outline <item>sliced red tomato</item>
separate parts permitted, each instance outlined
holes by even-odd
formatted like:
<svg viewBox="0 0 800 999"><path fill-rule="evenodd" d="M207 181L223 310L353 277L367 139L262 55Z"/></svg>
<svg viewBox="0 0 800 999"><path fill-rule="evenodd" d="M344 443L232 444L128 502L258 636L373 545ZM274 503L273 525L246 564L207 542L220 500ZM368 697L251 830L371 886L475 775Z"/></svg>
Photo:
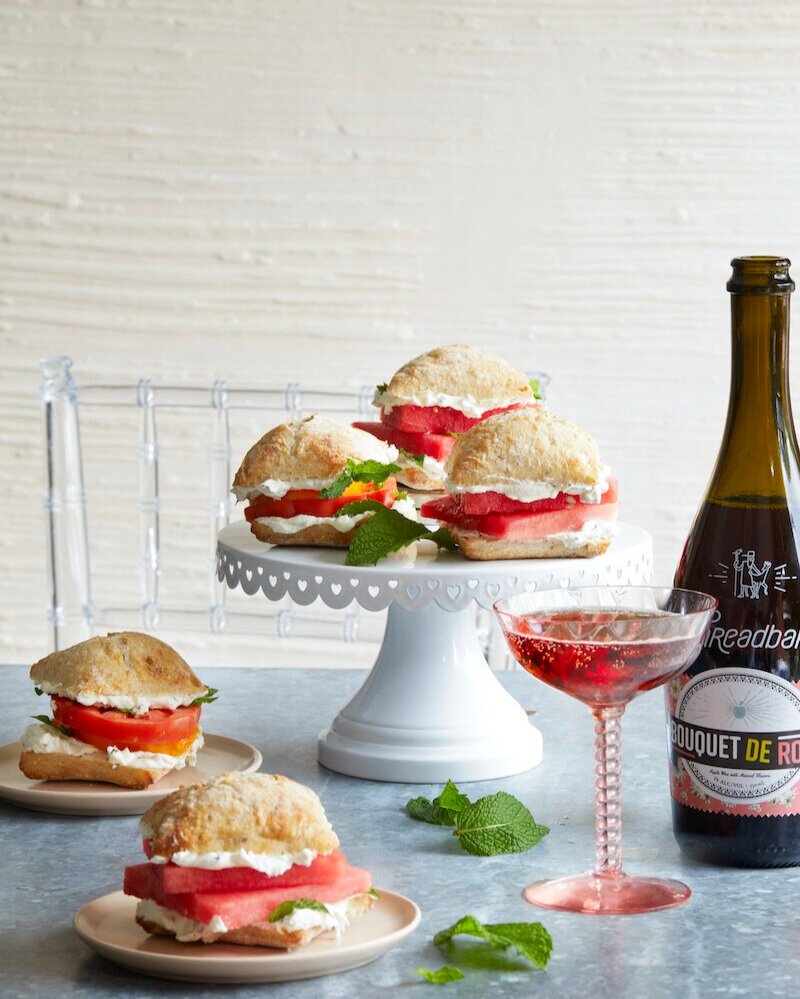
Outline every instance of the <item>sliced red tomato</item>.
<svg viewBox="0 0 800 999"><path fill-rule="evenodd" d="M130 876L130 883L139 884L138 878L151 878L156 891L166 894L178 894L204 892L250 891L265 888L282 888L310 884L322 884L335 883L344 873L348 866L346 858L338 849L329 854L317 856L309 866L295 865L281 875L271 876L247 867L237 867L218 870L212 870L180 866L175 864L142 864L126 869L126 885L129 880L128 871L136 872ZM150 868L148 872L138 870L140 868Z"/></svg>
<svg viewBox="0 0 800 999"><path fill-rule="evenodd" d="M52 696L53 718L56 723L72 731L76 738L102 749L112 745L137 751L164 752L177 755L186 750L197 732L202 707L180 707L174 710L153 709L142 715L136 716L100 706L85 706L66 698ZM178 749L182 744L185 749Z"/></svg>
<svg viewBox="0 0 800 999"><path fill-rule="evenodd" d="M448 407L432 406L403 405L394 407L388 412L382 411L382 422L401 431L441 434L465 432L478 423L495 414L519 408L524 408L525 404L517 404L488 410L479 417L471 417L456 409Z"/></svg>
<svg viewBox="0 0 800 999"><path fill-rule="evenodd" d="M154 865L142 864L125 868L124 893L140 898L150 898L160 905L196 921L209 924L214 916L220 916L229 930L264 921L282 902L303 897L326 903L332 903L369 890L372 880L369 871L348 865L335 881L323 884L308 883L291 887L277 887L245 891L180 893L174 894L162 892L150 870Z"/></svg>
<svg viewBox="0 0 800 999"><path fill-rule="evenodd" d="M251 500L245 511L245 517L248 522L260 517L277 517L288 518L299 515L305 515L319 517L332 517L341 508L351 502L368 499L375 500L389 507L393 504L397 490L396 479L390 476L381 488L375 488L372 483L354 483L339 497L328 499L321 498L318 491L310 490L291 490L279 499L260 496Z"/></svg>
<svg viewBox="0 0 800 999"><path fill-rule="evenodd" d="M441 461L447 457L455 444L455 438L449 435L419 432L402 431L396 428L380 422L356 422L352 426L370 433L374 436L408 452L413 455L425 455Z"/></svg>
<svg viewBox="0 0 800 999"><path fill-rule="evenodd" d="M513 539L539 538L554 534L580 530L587 520L613 520L617 515L617 483L612 479L599 504L585 503L562 492L555 498L524 504L494 492L475 494L455 493L421 505L420 512L422 516L492 536ZM495 508L491 509L494 496Z"/></svg>

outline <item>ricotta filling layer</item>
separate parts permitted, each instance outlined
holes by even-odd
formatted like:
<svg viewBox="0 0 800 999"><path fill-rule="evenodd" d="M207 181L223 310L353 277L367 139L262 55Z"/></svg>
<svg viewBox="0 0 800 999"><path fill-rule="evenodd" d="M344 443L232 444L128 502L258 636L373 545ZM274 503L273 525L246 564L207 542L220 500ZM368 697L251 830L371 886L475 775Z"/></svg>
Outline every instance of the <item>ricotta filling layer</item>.
<svg viewBox="0 0 800 999"><path fill-rule="evenodd" d="M609 487L610 470L606 465L602 470L600 477L596 483L557 483L546 481L507 479L493 480L490 476L480 484L464 486L452 483L448 477L446 485L450 493L474 493L497 492L506 496L510 499L525 503L554 498L563 492L578 499L587 504L599 504Z"/></svg>
<svg viewBox="0 0 800 999"><path fill-rule="evenodd" d="M176 852L170 856L154 855L149 858L151 863L160 864L173 863L179 866L198 868L209 870L221 870L240 867L250 868L269 876L279 876L295 865L308 867L318 855L316 851L305 848L295 853L272 854L258 853L242 849L235 851L222 851L199 854L186 850Z"/></svg>
<svg viewBox="0 0 800 999"><path fill-rule="evenodd" d="M372 515L371 511L356 515L343 515L339 517L317 517L309 515L297 515L289 518L273 517L263 517L255 518L254 522L261 524L270 529L273 533L287 535L296 533L310 527L325 525L330 525L341 533L346 533Z"/></svg>
<svg viewBox="0 0 800 999"><path fill-rule="evenodd" d="M142 919L154 923L174 933L179 942L213 942L218 935L229 931L221 917L215 915L208 924L192 920L149 899L139 901L137 908L137 916ZM333 903L324 903L329 912L325 913L310 909L296 909L288 915L272 923L266 921L255 925L269 926L291 932L318 928L326 931L335 930L338 937L349 925L347 911L352 897Z"/></svg>
<svg viewBox="0 0 800 999"><path fill-rule="evenodd" d="M313 490L318 491L331 485L338 476L338 472L336 476L325 478L298 478L290 480L284 480L276 478L268 478L261 482L242 486L233 486L231 490L239 501L262 495L274 499L281 499L288 491L299 490ZM399 451L395 446L387 444L363 432L374 444L365 441L359 445L363 451L362 456L352 459L358 463L367 460L373 460L386 464L397 462Z"/></svg>
<svg viewBox="0 0 800 999"><path fill-rule="evenodd" d="M381 408L387 413L398 406L411 405L423 407L437 406L457 410L467 416L476 418L491 410L505 408L517 405L535 405L537 401L532 394L514 397L494 397L478 399L471 395L460 396L428 390L422 393L409 396L400 396L388 391L376 392L372 404Z"/></svg>
<svg viewBox="0 0 800 999"><path fill-rule="evenodd" d="M130 712L137 716L143 714L154 708L161 708L171 710L191 705L199 696L203 696L208 692L206 687L203 691L183 694L143 695L104 694L81 690L78 694L65 692L59 684L43 681L35 681L36 687L44 693L64 697L86 706L100 705Z"/></svg>
<svg viewBox="0 0 800 999"><path fill-rule="evenodd" d="M135 751L109 746L105 752L78 739L63 734L43 723L37 723L28 726L23 734L21 742L24 750L39 753L56 753L79 757L93 755L99 758L104 758L113 765L148 770L179 770L195 764L198 751L204 746L204 736L200 730L192 743L184 753L179 756Z"/></svg>
<svg viewBox="0 0 800 999"><path fill-rule="evenodd" d="M402 469L416 469L423 473L428 479L439 481L445 479L445 463L426 455L422 456L423 460L421 466L420 464L401 454L397 460Z"/></svg>

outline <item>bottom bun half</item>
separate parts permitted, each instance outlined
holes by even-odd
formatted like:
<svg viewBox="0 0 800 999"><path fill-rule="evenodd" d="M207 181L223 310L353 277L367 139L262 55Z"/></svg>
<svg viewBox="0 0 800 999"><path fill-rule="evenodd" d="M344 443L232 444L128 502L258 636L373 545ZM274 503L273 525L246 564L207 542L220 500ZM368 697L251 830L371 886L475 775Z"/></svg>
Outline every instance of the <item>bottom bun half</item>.
<svg viewBox="0 0 800 999"><path fill-rule="evenodd" d="M323 927L316 927L294 930L267 922L263 922L204 937L204 943L220 942L283 949L294 949L308 944L318 936L328 931ZM366 893L350 898L346 912L348 921L369 911L374 905L376 901L372 895ZM150 919L136 916L136 922L149 934L164 936L176 936L175 932Z"/></svg>
<svg viewBox="0 0 800 999"><path fill-rule="evenodd" d="M148 788L168 772L167 770L149 770L118 765L112 765L106 758L87 756L76 756L64 753L39 753L26 750L21 753L19 767L25 776L33 780L45 780L66 781L70 780L103 782L133 789L143 789Z"/></svg>
<svg viewBox="0 0 800 999"><path fill-rule="evenodd" d="M473 560L495 560L533 558L588 558L603 554L610 546L610 539L605 537L589 538L577 547L573 544L567 544L555 537L549 537L515 540L496 538L471 530L462 529L452 525L447 525L462 554Z"/></svg>

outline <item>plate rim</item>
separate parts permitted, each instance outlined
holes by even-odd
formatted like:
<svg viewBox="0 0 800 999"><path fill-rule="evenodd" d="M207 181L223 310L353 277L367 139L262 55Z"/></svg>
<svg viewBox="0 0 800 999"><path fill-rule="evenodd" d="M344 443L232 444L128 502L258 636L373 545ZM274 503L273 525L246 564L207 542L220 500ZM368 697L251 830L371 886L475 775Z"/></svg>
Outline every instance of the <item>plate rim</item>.
<svg viewBox="0 0 800 999"><path fill-rule="evenodd" d="M227 966L228 962L244 965L251 969L261 967L264 961L275 971L309 961L316 966L325 966L329 957L348 953L357 958L376 944L374 939L351 944L333 951L314 952L303 946L290 951L277 951L273 948L260 948L262 952L250 953L259 949L253 947L241 948L242 955L212 953L213 944L197 951L190 943L191 953L181 954L144 952L133 946L125 946L95 938L79 928L79 921L88 919L85 910L97 903L112 903L129 899L132 908L136 901L132 896L126 896L121 889L87 901L73 914L72 929L93 952L114 961L109 952L153 961L162 966L174 964L178 973L182 967L200 960L209 962L210 966ZM401 926L378 938L387 944L375 957L379 957L417 929L421 921L422 912L416 902L404 895L385 889L377 889L381 894L411 908L411 918ZM352 969L348 968L332 968L329 974ZM191 981L204 981L200 976L193 975ZM131 969L130 961L120 962L125 967ZM207 984L216 984L210 978ZM222 943L225 946L240 946ZM137 968L138 973L146 973Z"/></svg>
<svg viewBox="0 0 800 999"><path fill-rule="evenodd" d="M89 786L92 782L84 782L87 786L79 792L65 791L57 786L66 782L30 781L31 787L17 787L9 784L0 776L0 800L15 806L45 814L108 817L118 817L142 814L150 805L177 788L159 788L158 783L144 789L129 789L108 785L112 790L98 792ZM263 755L256 746L239 739L210 732L203 732L207 746L211 740L246 748L251 761L237 772L250 773L258 771L263 763ZM0 757L6 754L18 756L21 751L21 741L17 740L0 746ZM87 796L97 802L84 808L66 807L77 798L84 800ZM43 794L40 790L34 794L33 788L51 782L54 786ZM34 796L37 805L25 800L28 796ZM118 810L125 805L129 806L127 811ZM107 809L102 808L103 801L107 802ZM202 748L198 755L204 753Z"/></svg>

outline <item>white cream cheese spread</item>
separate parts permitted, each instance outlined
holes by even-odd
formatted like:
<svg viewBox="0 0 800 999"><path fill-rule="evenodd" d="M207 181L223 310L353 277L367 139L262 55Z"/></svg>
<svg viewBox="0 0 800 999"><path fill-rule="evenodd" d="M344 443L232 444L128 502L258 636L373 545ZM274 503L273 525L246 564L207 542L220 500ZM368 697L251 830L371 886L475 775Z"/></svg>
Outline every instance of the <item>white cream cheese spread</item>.
<svg viewBox="0 0 800 999"><path fill-rule="evenodd" d="M66 694L58 684L37 681L36 686L44 693L68 698L86 706L99 705L131 712L135 715L144 714L152 708L162 708L170 710L191 705L200 695L196 692L179 695L168 694L158 695L109 695L88 691L80 691L77 695L73 693Z"/></svg>
<svg viewBox="0 0 800 999"><path fill-rule="evenodd" d="M201 941L206 942L213 942L217 935L227 932L227 927L221 917L215 915L208 924L192 920L149 899L139 901L136 912L137 916L142 919L156 924L174 933L178 941L183 942Z"/></svg>
<svg viewBox="0 0 800 999"><path fill-rule="evenodd" d="M99 758L104 758L114 766L123 766L148 770L172 770L194 765L198 751L202 748L205 741L200 731L188 749L179 756L132 751L111 746L104 751L75 738L64 735L51 727L42 723L28 725L22 737L22 746L24 750L39 753L57 753L75 756L85 756L94 755Z"/></svg>
<svg viewBox="0 0 800 999"><path fill-rule="evenodd" d="M240 867L250 868L270 876L276 876L284 873L295 865L309 867L318 854L314 850L304 849L294 854L268 854L252 852L244 849L230 852L222 851L199 854L188 851L178 851L169 857L157 855L150 856L150 862L158 864L173 863L179 866L200 868L210 870L221 870ZM146 833L149 831L142 825L142 831Z"/></svg>
<svg viewBox="0 0 800 999"><path fill-rule="evenodd" d="M604 467L600 477L596 483L556 483L544 481L505 479L495 479L488 475L484 482L476 485L464 486L447 481L447 490L452 493L472 493L499 492L511 499L525 503L554 498L562 492L575 497L588 504L598 504L609 487L610 468Z"/></svg>
<svg viewBox="0 0 800 999"><path fill-rule="evenodd" d="M373 401L373 405L380 407L387 413L396 407L407 405L426 407L436 406L458 410L468 417L478 418L488 411L519 405L531 405L537 402L532 395L500 398L501 397L477 399L473 395L457 396L429 390L421 394L405 397L396 395L388 391L376 392Z"/></svg>
<svg viewBox="0 0 800 999"><path fill-rule="evenodd" d="M150 770L178 770L195 765L197 754L204 744L203 734L200 730L192 743L184 753L178 756L123 749L111 746L106 750L108 760L112 765L116 765Z"/></svg>
<svg viewBox="0 0 800 999"><path fill-rule="evenodd" d="M424 454L421 466L420 464L401 454L397 460L401 468L418 469L429 479L439 481L445 479L445 463Z"/></svg>
<svg viewBox="0 0 800 999"><path fill-rule="evenodd" d="M325 913L312 909L297 908L281 919L275 921L272 925L292 932L321 927L325 930L335 930L338 937L349 925L349 919L347 914L350 898L333 903L324 903L329 912Z"/></svg>
<svg viewBox="0 0 800 999"><path fill-rule="evenodd" d="M346 533L372 515L371 511L353 516L349 515L343 515L339 517L316 517L308 515L298 515L289 518L271 517L264 517L256 518L255 522L264 525L277 534L292 534L313 526L326 525L332 526L341 533Z"/></svg>
<svg viewBox="0 0 800 999"><path fill-rule="evenodd" d="M21 741L23 750L38 753L56 753L74 756L84 756L96 753L100 756L100 751L81 741L65 735L48 725L41 723L36 723L28 726L22 736Z"/></svg>
<svg viewBox="0 0 800 999"><path fill-rule="evenodd" d="M560 542L568 549L578 549L590 541L605 540L612 538L616 532L616 525L614 521L606 520L589 520L584 523L580 531L566 532L550 536L547 540L555 540Z"/></svg>

